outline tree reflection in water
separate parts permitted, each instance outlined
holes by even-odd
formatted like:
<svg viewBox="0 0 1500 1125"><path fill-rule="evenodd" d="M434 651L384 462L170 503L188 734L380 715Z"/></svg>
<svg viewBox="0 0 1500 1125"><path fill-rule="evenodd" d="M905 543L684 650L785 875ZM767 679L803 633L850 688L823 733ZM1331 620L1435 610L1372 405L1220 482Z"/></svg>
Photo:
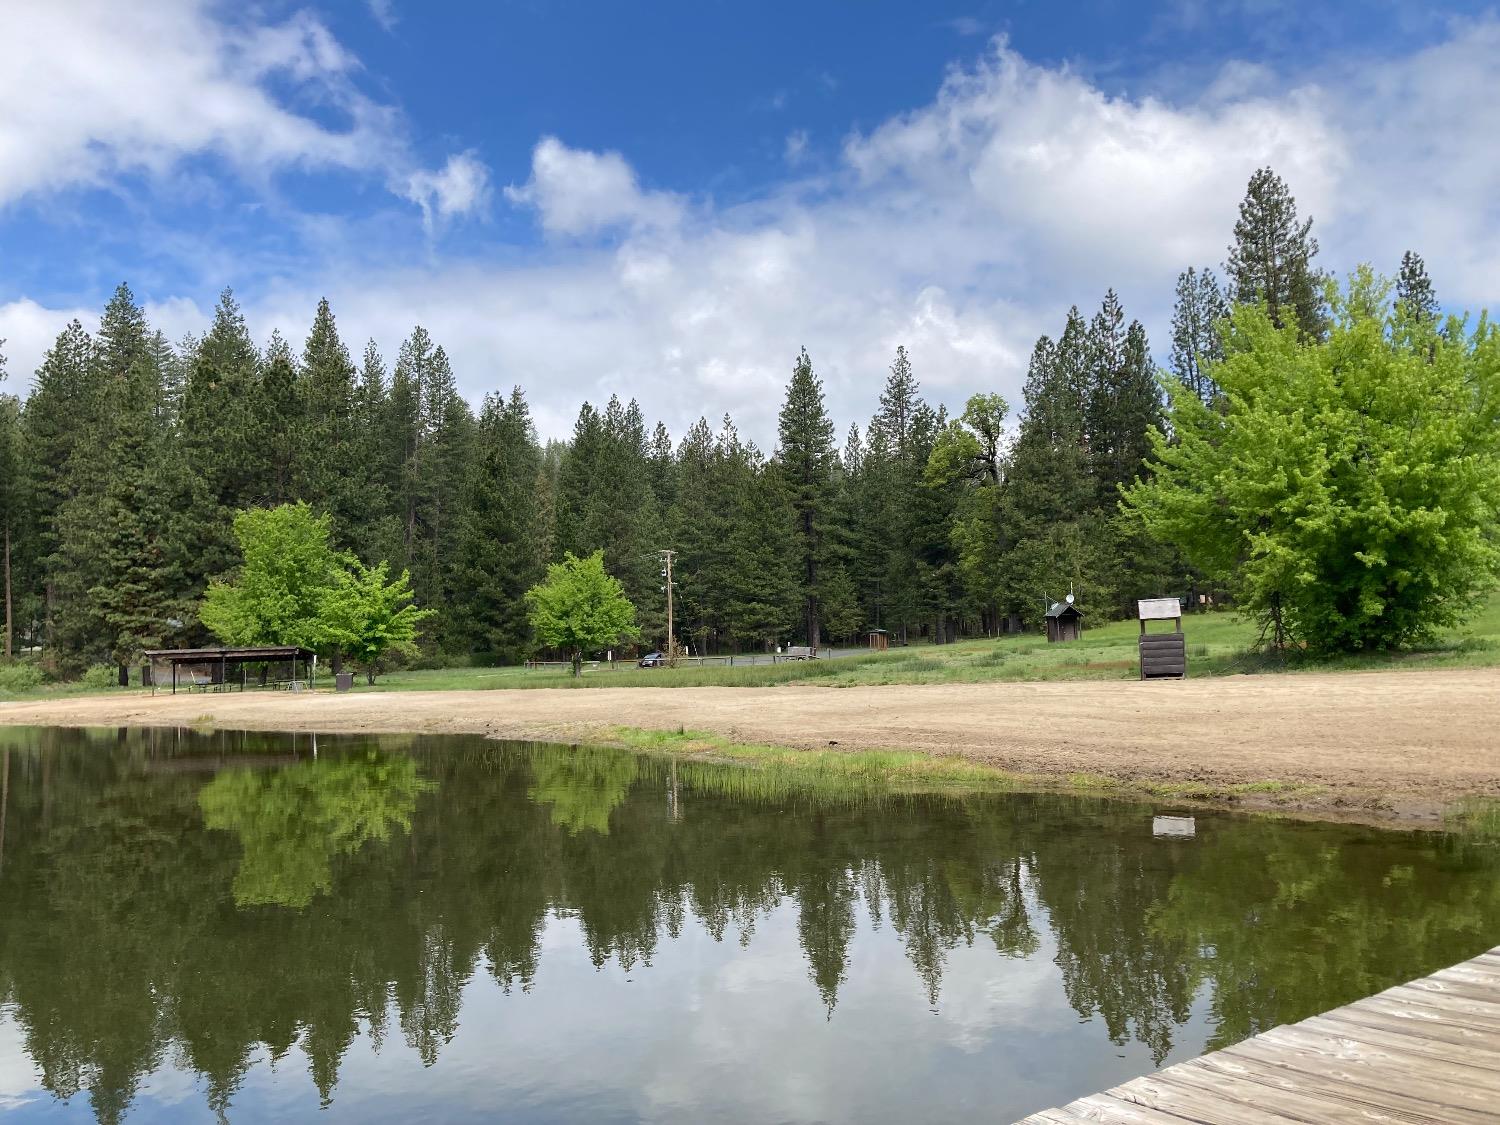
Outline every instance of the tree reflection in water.
<svg viewBox="0 0 1500 1125"><path fill-rule="evenodd" d="M999 959L1053 958L1069 1005L1120 1044L1139 1042L1163 1060L1197 1007L1217 1047L1472 955L1494 940L1500 917L1494 850L1449 837L1221 816L1202 817L1193 841L1154 841L1146 808L1056 795L954 796L852 792L729 767L669 764L616 751L502 745L481 739L324 739L316 760L286 735L0 730L6 764L0 875L0 995L47 1090L63 1099L85 1092L99 1121L121 1120L150 1074L168 1063L198 1075L209 1106L223 1115L258 1058L280 1059L300 1047L325 1105L335 1098L342 1060L360 1035L377 1045L396 1033L430 1066L457 1032L465 986L486 972L506 991L531 989L543 960L543 930L564 917L594 964L641 972L691 924L713 941L755 945L758 926L790 907L811 988L831 1021L872 930L894 933L930 1004L942 1003L945 968L957 949L983 948Z"/></svg>

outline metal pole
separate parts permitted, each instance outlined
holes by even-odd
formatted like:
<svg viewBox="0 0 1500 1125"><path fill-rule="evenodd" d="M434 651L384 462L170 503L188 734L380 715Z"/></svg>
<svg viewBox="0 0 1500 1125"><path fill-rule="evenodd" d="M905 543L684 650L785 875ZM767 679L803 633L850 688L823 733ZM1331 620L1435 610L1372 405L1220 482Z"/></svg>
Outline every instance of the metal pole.
<svg viewBox="0 0 1500 1125"><path fill-rule="evenodd" d="M672 549L664 549L662 553L665 563L665 569L667 604L667 661L669 666L675 666L676 657L675 646L673 586L672 564L675 553Z"/></svg>

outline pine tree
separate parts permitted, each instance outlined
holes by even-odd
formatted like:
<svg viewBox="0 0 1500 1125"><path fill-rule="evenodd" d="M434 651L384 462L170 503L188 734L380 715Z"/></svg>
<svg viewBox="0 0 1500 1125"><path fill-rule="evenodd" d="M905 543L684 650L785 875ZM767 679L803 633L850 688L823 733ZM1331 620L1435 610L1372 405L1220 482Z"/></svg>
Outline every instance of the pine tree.
<svg viewBox="0 0 1500 1125"><path fill-rule="evenodd" d="M1144 330L1138 320L1123 328L1123 311L1112 290L1092 323L1090 344L1094 366L1089 388L1088 435L1090 465L1100 509L1111 513L1117 505L1119 486L1135 479L1150 448L1147 435L1151 427L1159 425L1161 418L1160 396Z"/></svg>
<svg viewBox="0 0 1500 1125"><path fill-rule="evenodd" d="M165 433L159 423L156 408L161 388L160 370L153 356L140 356L133 363L126 382L112 397L117 420L108 451L112 470L107 480L97 526L89 541L97 552L96 584L88 590L89 620L99 631L110 659L118 668L120 685L128 684L128 668L146 648L161 646L186 611L181 570L172 532Z"/></svg>
<svg viewBox="0 0 1500 1125"><path fill-rule="evenodd" d="M421 462L424 453L422 435L422 412L424 385L430 377L433 345L427 331L418 325L401 345L391 382L388 413L390 472L392 478L394 506L402 527L402 564L412 569L416 554L418 538L417 519L422 500L419 487Z"/></svg>
<svg viewBox="0 0 1500 1125"><path fill-rule="evenodd" d="M582 556L603 549L607 570L623 584L627 595L640 610L640 623L647 637L655 634L664 622L665 610L657 572L661 515L650 486L645 429L639 406L632 400L627 406L612 396L602 415L585 402L575 425L574 439L563 460L560 473L557 516L558 550Z"/></svg>
<svg viewBox="0 0 1500 1125"><path fill-rule="evenodd" d="M463 638L471 648L506 662L516 662L528 654L530 627L524 595L543 576L545 559L538 536L538 505L536 480L541 467L541 452L537 445L526 400L520 388L515 387L508 400L496 393L486 397L476 429L458 544L456 603Z"/></svg>
<svg viewBox="0 0 1500 1125"><path fill-rule="evenodd" d="M303 405L298 373L290 348L277 331L273 333L260 366L259 383L252 400L258 464L254 494L257 506L275 506L297 499L300 466L311 451L305 437Z"/></svg>
<svg viewBox="0 0 1500 1125"><path fill-rule="evenodd" d="M0 609L3 613L3 648L0 653L8 661L13 655L15 626L14 609L13 565L24 512L24 484L20 447L21 441L19 400L0 389ZM5 356L0 352L0 387L4 384L7 375Z"/></svg>
<svg viewBox="0 0 1500 1125"><path fill-rule="evenodd" d="M572 440L565 449L559 466L555 516L556 528L555 554L572 553L578 557L585 557L600 546L597 531L593 524L593 493L602 465L604 436L602 420L593 406L586 400L580 408L574 427Z"/></svg>
<svg viewBox="0 0 1500 1125"><path fill-rule="evenodd" d="M911 461L910 450L912 419L921 401L918 394L919 386L904 346L898 346L887 380L879 399L879 408L872 427L878 427L887 435L893 454L903 462Z"/></svg>
<svg viewBox="0 0 1500 1125"><path fill-rule="evenodd" d="M727 502L738 438L727 415L717 440L706 419L700 418L691 426L678 446L675 461L675 501L669 519L669 545L678 552L674 572L677 593L676 626L679 635L695 640L700 651L707 650L727 629L727 583L730 572L728 537L732 529L732 511Z"/></svg>
<svg viewBox="0 0 1500 1125"><path fill-rule="evenodd" d="M320 300L302 357L303 383L305 389L307 457L303 469L300 497L333 517L334 542L345 546L358 543L357 529L367 520L360 460L362 452L356 425L358 380L350 354L340 338L327 298Z"/></svg>
<svg viewBox="0 0 1500 1125"><path fill-rule="evenodd" d="M1317 241L1311 236L1312 218L1299 222L1295 200L1283 180L1268 167L1257 170L1250 179L1245 198L1240 205L1227 265L1232 301L1237 304L1264 302L1275 326L1296 325L1308 339L1322 338L1326 323L1321 275L1311 264L1318 251Z"/></svg>
<svg viewBox="0 0 1500 1125"><path fill-rule="evenodd" d="M936 439L924 473L924 485L955 490L949 534L956 556L958 579L980 619L980 628L991 636L999 631L1003 579L1001 561L1008 539L1001 502L1005 468L1003 462L1004 421L1009 408L1003 397L991 393L971 396L961 417L948 425Z"/></svg>
<svg viewBox="0 0 1500 1125"><path fill-rule="evenodd" d="M917 447L919 419L928 408L919 395L919 385L904 347L899 347L881 396L879 408L867 431L868 439L865 468L868 497L875 507L875 527L871 529L880 559L876 566L883 613L889 625L898 630L905 641L908 626L917 619L921 597L918 574L917 547L910 533L910 523L925 458Z"/></svg>
<svg viewBox="0 0 1500 1125"><path fill-rule="evenodd" d="M607 569L621 581L627 596L638 609L638 624L652 635L664 626L665 610L658 570L662 520L650 483L646 430L640 407L634 399L623 405L612 395L603 416L603 442L598 476L591 484L590 526L597 545L604 547Z"/></svg>
<svg viewBox="0 0 1500 1125"><path fill-rule="evenodd" d="M826 551L826 521L832 497L832 474L835 461L833 424L825 411L823 389L804 347L798 358L779 417L779 443L777 461L793 516L791 552L797 561L797 575L802 605L802 633L808 644L817 645L821 636L818 594L820 570Z"/></svg>
<svg viewBox="0 0 1500 1125"><path fill-rule="evenodd" d="M404 557L402 523L395 510L395 499L400 493L401 471L404 460L402 436L396 427L385 363L373 339L364 350L355 405L355 439L353 475L361 502L347 535L355 553L368 564Z"/></svg>
<svg viewBox="0 0 1500 1125"><path fill-rule="evenodd" d="M167 457L166 430L161 421L162 377L153 336L130 290L122 284L107 305L90 359L88 387L79 401L86 422L68 464L68 496L60 503L56 521L57 549L51 563L57 598L56 636L65 662L106 657L118 666L122 685L129 666L143 648L159 642L173 630L184 603L178 560L181 556L172 533L168 490L172 466Z"/></svg>
<svg viewBox="0 0 1500 1125"><path fill-rule="evenodd" d="M53 404L62 410L62 419L45 419L74 428L68 444L65 475L57 482L60 489L51 519L54 548L46 561L49 584L49 637L61 662L75 666L82 655L102 659L104 627L90 593L106 579L100 541L108 487L115 470L111 456L113 437L122 416L114 404L122 397L132 370L148 359L146 320L127 285L116 288L103 313L99 335L93 339L81 372L69 372L72 400Z"/></svg>
<svg viewBox="0 0 1500 1125"><path fill-rule="evenodd" d="M412 580L419 604L438 609L431 631L444 651L452 648L461 630L452 611L455 593L454 576L457 538L463 514L464 485L472 443L474 420L465 400L458 394L455 378L443 347L437 346L433 352L423 391L419 443L421 455L415 467L415 490L418 501L415 526L418 539L413 551Z"/></svg>
<svg viewBox="0 0 1500 1125"><path fill-rule="evenodd" d="M1213 271L1207 267L1200 271L1190 268L1179 275L1176 287L1176 300L1171 322L1172 336L1171 365L1174 375L1205 403L1212 403L1218 392L1207 370L1224 356L1219 326L1228 314L1228 307Z"/></svg>
<svg viewBox="0 0 1500 1125"><path fill-rule="evenodd" d="M1009 462L1001 520L1010 537L1002 564L1001 611L1031 622L1039 621L1046 597L1059 595L1060 586L1080 575L1084 564L1078 546L1088 540L1077 528L1093 513L1098 491L1090 474L1089 451L1084 427L1088 386L1087 330L1077 308L1072 308L1063 334L1056 344L1044 335L1034 348L1024 390L1025 412Z"/></svg>
<svg viewBox="0 0 1500 1125"><path fill-rule="evenodd" d="M1034 348L1023 393L1025 408L1009 473L1012 496L1018 515L1029 524L1067 520L1092 506L1094 490L1090 474L1085 419L1089 386L1087 331L1077 307L1070 309L1065 330L1056 344L1044 335Z"/></svg>
<svg viewBox="0 0 1500 1125"><path fill-rule="evenodd" d="M183 394L181 428L181 480L185 494L178 502L182 513L181 556L179 561L194 590L204 590L209 579L228 573L236 559L232 523L234 513L257 502L260 490L259 468L264 464L256 415L256 390L259 385L259 357L233 294L227 288L220 297L211 329L199 343Z"/></svg>
<svg viewBox="0 0 1500 1125"><path fill-rule="evenodd" d="M60 597L59 579L62 574L60 515L65 501L72 495L75 463L83 438L92 428L99 398L94 386L98 370L93 361L94 342L76 319L63 330L37 370L33 388L22 414L22 433L33 534L32 553L41 587L44 639L49 646L57 640L56 626Z"/></svg>
<svg viewBox="0 0 1500 1125"><path fill-rule="evenodd" d="M767 471L759 451L752 445L745 447L741 484L731 523L727 550L725 622L738 647L747 643L767 650L791 628L798 611L798 578L784 546L785 531L793 516L776 474Z"/></svg>
<svg viewBox="0 0 1500 1125"><path fill-rule="evenodd" d="M1440 309L1434 289L1421 256L1409 250L1403 254L1396 290L1398 307L1421 322L1432 323L1437 320Z"/></svg>

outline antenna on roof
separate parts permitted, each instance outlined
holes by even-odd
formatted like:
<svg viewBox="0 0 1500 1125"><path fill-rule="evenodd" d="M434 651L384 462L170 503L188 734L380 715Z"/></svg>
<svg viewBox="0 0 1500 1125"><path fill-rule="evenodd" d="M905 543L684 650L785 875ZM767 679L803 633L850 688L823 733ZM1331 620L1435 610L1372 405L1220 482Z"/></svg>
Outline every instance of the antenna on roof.
<svg viewBox="0 0 1500 1125"><path fill-rule="evenodd" d="M1074 594L1070 591L1065 600L1068 605L1072 605L1075 600Z"/></svg>

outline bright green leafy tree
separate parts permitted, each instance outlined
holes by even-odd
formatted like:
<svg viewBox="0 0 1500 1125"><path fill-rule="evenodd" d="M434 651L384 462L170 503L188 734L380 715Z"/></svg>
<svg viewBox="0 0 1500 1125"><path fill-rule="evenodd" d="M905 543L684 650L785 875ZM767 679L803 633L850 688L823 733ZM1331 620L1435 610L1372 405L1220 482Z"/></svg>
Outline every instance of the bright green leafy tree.
<svg viewBox="0 0 1500 1125"><path fill-rule="evenodd" d="M214 581L209 585L200 614L205 625L228 645L295 645L320 649L330 640L323 608L341 569L341 561L330 545L330 516L316 514L305 502L268 509L249 509L234 516L234 533L245 561L234 581Z"/></svg>
<svg viewBox="0 0 1500 1125"><path fill-rule="evenodd" d="M368 683L373 684L385 658L395 653L408 654L415 652L417 631L421 622L433 615L433 611L413 605L409 573L404 570L393 580L389 579L387 562L369 568L349 557L333 570L331 584L324 590L319 609L319 619L326 641L348 656L365 672Z"/></svg>
<svg viewBox="0 0 1500 1125"><path fill-rule="evenodd" d="M546 579L527 592L532 625L541 644L569 651L574 675L580 675L583 653L612 645L635 634L635 608L625 596L620 582L604 571L603 550L597 550L583 559L568 553L562 562L548 566Z"/></svg>
<svg viewBox="0 0 1500 1125"><path fill-rule="evenodd" d="M1157 538L1179 545L1191 563L1230 586L1276 644L1299 643L1316 652L1384 649L1422 641L1460 620L1495 583L1500 564L1494 537L1500 490L1500 330L1482 317L1471 333L1443 332L1399 304L1393 309L1387 284L1362 268L1340 295L1330 285L1331 327L1324 341L1310 341L1292 322L1278 329L1264 306L1238 307L1231 316L1226 359L1210 371L1223 393L1221 410L1212 410L1183 385L1169 382L1171 439L1155 434L1155 477L1127 492L1126 502Z"/></svg>

